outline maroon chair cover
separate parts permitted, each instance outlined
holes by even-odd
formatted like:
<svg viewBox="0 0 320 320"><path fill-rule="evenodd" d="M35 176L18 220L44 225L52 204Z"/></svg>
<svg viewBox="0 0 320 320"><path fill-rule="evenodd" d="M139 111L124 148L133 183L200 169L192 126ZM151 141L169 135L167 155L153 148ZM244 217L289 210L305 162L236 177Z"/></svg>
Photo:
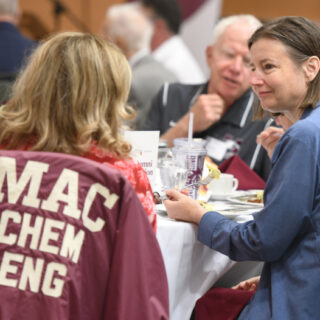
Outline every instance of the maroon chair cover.
<svg viewBox="0 0 320 320"><path fill-rule="evenodd" d="M254 295L255 291L249 291L237 290L226 288L212 288L203 296L197 300L195 308L195 320L232 320L236 318L251 298Z"/></svg>
<svg viewBox="0 0 320 320"><path fill-rule="evenodd" d="M239 184L238 188L239 190L260 189L265 189L265 181L246 164L240 157L235 155L231 157L226 160L221 164L220 164L219 168L222 173L227 173L232 174L239 180Z"/></svg>

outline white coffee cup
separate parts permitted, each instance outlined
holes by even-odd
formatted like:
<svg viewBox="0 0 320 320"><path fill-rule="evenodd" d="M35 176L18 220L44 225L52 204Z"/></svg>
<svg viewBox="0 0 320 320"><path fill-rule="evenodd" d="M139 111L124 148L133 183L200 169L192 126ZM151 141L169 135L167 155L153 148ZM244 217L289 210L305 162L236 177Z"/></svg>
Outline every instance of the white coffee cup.
<svg viewBox="0 0 320 320"><path fill-rule="evenodd" d="M214 195L226 195L230 194L236 190L237 190L239 182L237 178L235 178L232 174L228 174L222 173L219 179L215 179L210 182L209 189L211 194Z"/></svg>

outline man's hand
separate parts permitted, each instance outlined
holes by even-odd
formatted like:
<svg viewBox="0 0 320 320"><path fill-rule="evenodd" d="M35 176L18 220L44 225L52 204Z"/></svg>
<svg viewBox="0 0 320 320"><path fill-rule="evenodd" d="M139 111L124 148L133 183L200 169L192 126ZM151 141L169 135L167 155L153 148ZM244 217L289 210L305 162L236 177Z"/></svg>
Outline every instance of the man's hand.
<svg viewBox="0 0 320 320"><path fill-rule="evenodd" d="M215 123L220 120L225 110L225 104L223 100L219 95L215 94L201 94L197 99L195 104L191 107L190 112L193 112L194 116L194 120L193 129L194 132L200 132L205 130Z"/></svg>
<svg viewBox="0 0 320 320"><path fill-rule="evenodd" d="M206 210L200 206L198 202L183 194L175 189L166 191L166 194L169 199L164 201L165 206L169 217L173 219L185 221L194 223L199 224L202 217L206 212Z"/></svg>
<svg viewBox="0 0 320 320"><path fill-rule="evenodd" d="M170 148L173 144L173 139L180 137L187 137L188 133L190 112L193 112L194 116L193 127L193 132L200 132L205 130L215 123L220 120L222 116L225 111L225 103L219 95L215 94L201 94L197 99L194 105L190 109L190 111L186 114L178 121L176 125L165 132L160 138L167 141Z"/></svg>

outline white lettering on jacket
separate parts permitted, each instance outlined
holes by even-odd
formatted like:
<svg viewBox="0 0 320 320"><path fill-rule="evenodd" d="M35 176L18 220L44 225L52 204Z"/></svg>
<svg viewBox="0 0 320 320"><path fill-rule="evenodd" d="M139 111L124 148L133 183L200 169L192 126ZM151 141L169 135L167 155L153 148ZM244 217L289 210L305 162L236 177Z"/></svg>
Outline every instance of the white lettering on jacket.
<svg viewBox="0 0 320 320"><path fill-rule="evenodd" d="M63 169L55 182L46 199L39 199L39 192L43 178L50 168L49 163L29 160L18 178L16 167L16 159L9 157L0 157L0 203L5 201L13 205L20 204L30 208L39 209L39 214L33 214L26 209L21 212L7 208L0 212L0 243L9 246L0 257L0 285L14 287L23 290L28 290L35 293L41 292L45 295L57 298L61 296L68 271L67 265L61 262L66 259L75 264L79 261L83 244L85 240L86 229L92 232L98 232L102 230L106 221L100 217L95 217L91 209L95 200L98 196L104 199L101 203L108 209L112 209L120 197L112 192L106 187L96 182L91 184L86 195L82 211L79 207L79 173L69 169ZM26 249L31 252L31 256L19 253L19 247ZM42 252L41 259L38 255L32 257L32 250ZM72 219L81 220L83 224L76 223L72 225ZM3 188L5 181L7 182L6 195ZM10 246L18 249L10 253ZM55 213L62 212L66 219ZM57 261L53 261L55 256L61 256ZM51 214L47 215L40 215L45 211Z"/></svg>

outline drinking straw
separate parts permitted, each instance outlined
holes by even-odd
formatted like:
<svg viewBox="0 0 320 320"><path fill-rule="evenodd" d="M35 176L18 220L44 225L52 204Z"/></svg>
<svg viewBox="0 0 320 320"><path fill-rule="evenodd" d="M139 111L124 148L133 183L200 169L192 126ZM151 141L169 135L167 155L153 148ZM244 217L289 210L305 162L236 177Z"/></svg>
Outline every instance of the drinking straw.
<svg viewBox="0 0 320 320"><path fill-rule="evenodd" d="M188 136L188 145L190 146L192 142L193 132L193 122L194 116L193 112L190 112L189 121Z"/></svg>

